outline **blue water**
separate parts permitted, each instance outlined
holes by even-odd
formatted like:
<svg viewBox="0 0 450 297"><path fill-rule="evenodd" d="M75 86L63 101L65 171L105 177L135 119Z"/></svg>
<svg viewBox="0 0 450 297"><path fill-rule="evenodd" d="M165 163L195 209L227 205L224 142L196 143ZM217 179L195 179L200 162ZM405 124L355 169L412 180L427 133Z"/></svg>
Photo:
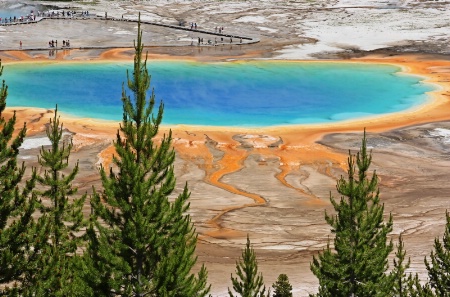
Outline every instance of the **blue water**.
<svg viewBox="0 0 450 297"><path fill-rule="evenodd" d="M149 61L148 67L152 77L151 85L155 91L157 102L163 101L165 106L163 124L181 124L252 127L316 123L329 123L338 121L401 111L424 103L428 98L425 93L433 89L431 85L421 83L420 77L397 74L401 70L396 66L346 63L309 63L273 61L247 62L208 63L169 61ZM132 71L132 63L48 63L6 65L3 77L9 86L8 106L39 107L53 109L56 103L61 112L75 116L121 121L122 117L121 88L126 78L126 70Z"/></svg>

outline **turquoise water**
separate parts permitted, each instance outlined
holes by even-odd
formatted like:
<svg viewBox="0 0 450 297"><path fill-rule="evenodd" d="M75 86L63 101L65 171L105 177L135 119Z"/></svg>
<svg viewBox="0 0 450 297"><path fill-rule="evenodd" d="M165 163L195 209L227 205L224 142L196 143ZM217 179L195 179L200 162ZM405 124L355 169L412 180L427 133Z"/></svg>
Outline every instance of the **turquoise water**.
<svg viewBox="0 0 450 297"><path fill-rule="evenodd" d="M401 70L396 66L344 63L252 62L207 63L170 61L149 61L148 67L152 77L151 85L155 91L157 103L163 100L165 107L163 124L181 124L252 127L317 123L329 123L338 121L401 111L422 104L428 99L425 92L433 90L432 85L422 84L419 77L397 74ZM53 109L56 103L61 112L75 116L121 121L122 117L121 92L122 83L126 80L126 70L132 71L132 63L55 63L53 64L19 64L6 66L3 77L9 87L8 106L39 107Z"/></svg>

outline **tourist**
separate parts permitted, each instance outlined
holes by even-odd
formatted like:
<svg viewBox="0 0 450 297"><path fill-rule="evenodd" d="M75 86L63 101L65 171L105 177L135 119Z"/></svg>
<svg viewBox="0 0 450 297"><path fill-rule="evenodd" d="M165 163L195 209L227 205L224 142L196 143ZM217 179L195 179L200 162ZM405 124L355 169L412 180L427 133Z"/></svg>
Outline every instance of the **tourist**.
<svg viewBox="0 0 450 297"><path fill-rule="evenodd" d="M22 48L22 41L20 41L20 48Z"/></svg>

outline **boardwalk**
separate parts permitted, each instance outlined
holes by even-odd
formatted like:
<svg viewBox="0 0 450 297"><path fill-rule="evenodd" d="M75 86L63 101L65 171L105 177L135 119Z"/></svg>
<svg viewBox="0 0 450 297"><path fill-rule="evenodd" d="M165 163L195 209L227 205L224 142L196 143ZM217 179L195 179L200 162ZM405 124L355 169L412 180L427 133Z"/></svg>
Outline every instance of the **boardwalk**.
<svg viewBox="0 0 450 297"><path fill-rule="evenodd" d="M34 20L20 22L2 23L0 27L1 34L0 39L0 51L19 50L44 50L53 49L48 46L48 42L52 40L59 40L57 49L94 49L129 48L135 37L136 19L118 18L108 18L96 16L82 16L78 15L74 17L38 17ZM144 45L158 47L195 46L247 45L259 42L259 39L247 36L242 36L236 33L219 33L213 28L202 28L192 29L188 26L183 26L145 21L141 21L144 32ZM62 47L62 40L70 40L70 47Z"/></svg>

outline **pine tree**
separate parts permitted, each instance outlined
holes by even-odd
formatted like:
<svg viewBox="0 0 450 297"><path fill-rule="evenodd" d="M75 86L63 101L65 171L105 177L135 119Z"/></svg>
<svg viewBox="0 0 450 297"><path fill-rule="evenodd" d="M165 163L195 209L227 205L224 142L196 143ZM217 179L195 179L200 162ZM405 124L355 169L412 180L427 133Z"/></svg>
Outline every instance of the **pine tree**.
<svg viewBox="0 0 450 297"><path fill-rule="evenodd" d="M418 275L416 273L414 277L410 274L408 277L408 289L409 295L406 296L411 297L438 297L433 292L428 283L424 284L426 285L421 285Z"/></svg>
<svg viewBox="0 0 450 297"><path fill-rule="evenodd" d="M425 263L428 273L430 286L435 292L439 296L446 297L450 296L450 214L446 211L446 225L444 234L441 242L438 237L435 239L434 246L434 251L431 252L430 259L431 263L425 258Z"/></svg>
<svg viewBox="0 0 450 297"><path fill-rule="evenodd" d="M329 243L324 251L314 258L310 268L319 281L319 292L316 296L327 297L346 297L351 296L356 297L387 296L391 289L383 286L388 283L386 273L388 266L388 256L393 248L392 242L387 243L387 234L392 231L392 215L385 224L383 215L384 207L380 202L377 176L375 171L370 179L368 175L368 171L372 157L367 151L365 130L361 148L355 156L349 153L348 164L348 179L340 178L337 183L337 191L342 195L340 201L335 200L331 195L330 200L336 212L336 216L325 213L325 218L335 235L333 251Z"/></svg>
<svg viewBox="0 0 450 297"><path fill-rule="evenodd" d="M394 265L392 272L391 270L390 276L392 284L392 295L390 296L397 297L409 297L410 295L408 288L409 281L405 271L410 267L410 261L409 257L406 263L405 262L406 251L404 249L404 243L401 235L400 235L396 253L395 252Z"/></svg>
<svg viewBox="0 0 450 297"><path fill-rule="evenodd" d="M274 293L273 297L291 297L293 296L292 291L292 286L289 282L288 276L285 274L280 274L278 277L277 281L273 284Z"/></svg>
<svg viewBox="0 0 450 297"><path fill-rule="evenodd" d="M206 285L207 273L203 266L197 276L190 272L198 259L194 255L197 239L197 235L190 217L187 213L189 206L188 199L190 195L186 184L182 193L174 199L170 198L175 188L174 163L175 154L171 145L172 141L171 132L161 138L159 144L156 138L163 115L163 103L159 107L158 112L154 115L155 95L153 91L147 100L147 91L150 86L150 78L147 68L147 58L143 59L142 34L139 21L137 41L135 47L134 69L132 75L128 75L128 87L133 94L133 98L128 97L124 87L122 92L123 110L123 120L114 143L117 155L113 157L114 168L109 169L109 175L104 167L100 168L103 192L94 191L91 201L94 214L88 232L90 239L88 254L89 264L97 273L90 277L92 286L96 289L96 296L115 294L121 296L178 296L182 297L205 296L209 291L210 287Z"/></svg>
<svg viewBox="0 0 450 297"><path fill-rule="evenodd" d="M242 259L236 262L236 271L237 277L233 277L231 274L231 279L234 291L238 294L240 294L235 296L248 297L264 297L266 293L266 289L264 283L262 273L258 273L258 266L254 250L251 246L249 237L247 235L247 240L246 247L242 253ZM229 288L228 291L230 297L235 297ZM268 297L270 295L270 291L267 294Z"/></svg>
<svg viewBox="0 0 450 297"><path fill-rule="evenodd" d="M82 242L80 233L85 225L85 221L82 212L86 194L77 199L72 197L77 194L77 189L72 184L79 170L78 161L72 170L68 170L69 158L73 145L71 139L64 139L64 133L63 126L60 122L56 107L54 116L45 130L52 146L48 150L43 146L40 151L38 161L44 170L43 174L37 176L37 181L40 186L38 193L41 198L39 208L41 215L38 220L37 226L39 227L41 241L45 243L42 252L37 260L38 265L34 271L33 282L26 290L27 294L39 296L86 296L87 292L83 283L75 268L76 261L79 261L79 257L76 253Z"/></svg>
<svg viewBox="0 0 450 297"><path fill-rule="evenodd" d="M16 294L17 286L27 281L24 279L32 267L28 264L36 255L39 251L37 245L33 245L34 237L33 232L29 232L34 228L34 222L32 216L35 210L36 200L32 193L35 183L35 171L33 170L31 178L24 183L24 186L19 186L23 181L25 170L24 164L18 167L17 160L19 149L26 135L26 124L16 133L14 127L16 123L16 113L7 121L3 115L6 105L6 101L8 92L8 88L3 80L0 90L0 209L0 285L12 286L16 289L9 288ZM4 290L0 288L0 295L6 294L5 291L11 291L7 288ZM0 60L0 77L3 72L3 67Z"/></svg>

